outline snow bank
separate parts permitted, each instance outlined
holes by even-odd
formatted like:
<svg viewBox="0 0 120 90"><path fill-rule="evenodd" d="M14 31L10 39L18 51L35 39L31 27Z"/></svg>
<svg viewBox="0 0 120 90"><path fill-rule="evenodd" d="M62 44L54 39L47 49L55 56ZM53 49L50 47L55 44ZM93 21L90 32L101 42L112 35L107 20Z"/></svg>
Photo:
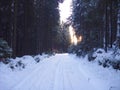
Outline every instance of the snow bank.
<svg viewBox="0 0 120 90"><path fill-rule="evenodd" d="M38 67L39 63L37 62L42 62L42 60L46 60L44 59L49 57L49 55L45 54L41 55L38 55L33 57L33 56L26 55L22 57L17 57L14 59L10 59L8 64L4 64L3 62L0 62L0 90L11 90L9 89L18 84L23 78L28 77L28 73L31 73L34 69Z"/></svg>
<svg viewBox="0 0 120 90"><path fill-rule="evenodd" d="M107 54L104 50L105 49L97 49L96 51L87 55L85 56L87 56L89 61L93 61L98 63L98 64L103 66L104 67L113 67L115 69L120 70L120 50L116 50L118 51L116 52L115 53L113 49L109 50L108 50Z"/></svg>
<svg viewBox="0 0 120 90"><path fill-rule="evenodd" d="M78 58L75 60L79 61L79 67L80 71L84 74L84 77L85 75L87 79L88 78L89 83L92 83L95 88L96 86L96 90L120 90L120 71L118 70L113 69L112 67L106 68L102 67L104 66L99 66L97 61L94 61L96 60L89 62L88 60L88 56L84 57L86 58L80 57L82 58ZM104 56L103 54L101 55L102 54L99 55L97 54L99 57L100 60L100 56ZM97 60L97 58L95 59Z"/></svg>

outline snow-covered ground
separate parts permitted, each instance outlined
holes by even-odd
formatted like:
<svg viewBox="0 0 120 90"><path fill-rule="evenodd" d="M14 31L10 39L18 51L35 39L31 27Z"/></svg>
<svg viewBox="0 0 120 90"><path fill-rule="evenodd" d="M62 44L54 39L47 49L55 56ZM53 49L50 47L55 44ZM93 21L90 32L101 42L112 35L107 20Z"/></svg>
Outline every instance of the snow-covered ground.
<svg viewBox="0 0 120 90"><path fill-rule="evenodd" d="M120 90L120 71L118 70L116 70L110 67L108 68L104 68L101 66L100 66L95 62L88 62L87 58L79 58L74 55L70 54L57 54L54 56L43 55L41 56L39 55L34 57L30 56L26 56L19 58L17 58L11 62L12 63L6 65L2 63L0 63L0 90Z"/></svg>

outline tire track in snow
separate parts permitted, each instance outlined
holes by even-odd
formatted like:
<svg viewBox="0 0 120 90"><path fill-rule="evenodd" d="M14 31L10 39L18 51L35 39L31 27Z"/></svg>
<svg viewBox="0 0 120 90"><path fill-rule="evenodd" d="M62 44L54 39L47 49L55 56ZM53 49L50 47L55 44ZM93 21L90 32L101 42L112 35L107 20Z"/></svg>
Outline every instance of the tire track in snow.
<svg viewBox="0 0 120 90"><path fill-rule="evenodd" d="M64 88L63 83L64 83L63 72L61 62L62 58L61 60L60 58L59 63L56 70L55 75L54 87L53 90L64 90L64 89L63 86Z"/></svg>
<svg viewBox="0 0 120 90"><path fill-rule="evenodd" d="M42 87L43 84L42 84L45 79L47 79L46 77L48 77L48 80L50 79L49 76L51 73L54 73L54 71L52 72L48 72L51 71L51 68L47 67L48 66L52 67L53 65L55 69L55 66L57 66L52 64L56 63L55 64L59 62L57 61L53 63L53 60L51 63L51 60L49 60L45 61L47 60L43 61L42 65L41 63L40 66L37 68L32 72L30 73L32 74L28 75L28 77L21 81L18 85L13 88L9 89L12 90L23 90L23 85L24 87L25 85L24 90L43 90L39 88L43 88ZM45 88L44 85L43 87ZM45 89L48 90L50 89Z"/></svg>
<svg viewBox="0 0 120 90"><path fill-rule="evenodd" d="M74 59L71 55L66 55L60 54L62 55L57 55L53 56L42 62L42 64L38 64L41 66L39 66L33 71L32 71L30 75L19 83L17 83L19 84L10 90L88 90L88 86L89 88L89 90L95 90L91 84L87 81L87 79L79 69L79 65L77 61L75 60Z"/></svg>
<svg viewBox="0 0 120 90"><path fill-rule="evenodd" d="M89 86L89 90L95 90L93 86L89 83L86 77L85 78L81 72L79 72L79 67L78 69L79 65L79 62L73 59L75 58L68 56L66 57L66 61L63 61L66 63L63 63L64 67L65 70L66 68L66 72L63 72L67 74L67 75L66 79L67 77L69 82L70 80L70 86L73 87L68 90L87 90Z"/></svg>
<svg viewBox="0 0 120 90"><path fill-rule="evenodd" d="M52 60L50 64L51 64L51 68L48 67L48 71L46 71L46 74L45 77L42 78L42 82L41 82L41 85L40 88L38 90L53 90L54 87L54 77L55 77L55 73L57 69L56 68L58 66L59 62L58 60ZM50 85L48 85L48 82ZM51 75L51 78L50 78ZM45 85L47 85L45 86ZM47 84L46 83L47 83Z"/></svg>

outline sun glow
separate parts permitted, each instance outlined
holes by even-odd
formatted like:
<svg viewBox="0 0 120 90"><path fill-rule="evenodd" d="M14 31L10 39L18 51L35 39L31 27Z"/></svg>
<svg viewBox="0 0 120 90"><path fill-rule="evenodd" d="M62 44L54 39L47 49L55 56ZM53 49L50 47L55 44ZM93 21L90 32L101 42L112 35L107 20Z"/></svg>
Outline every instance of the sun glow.
<svg viewBox="0 0 120 90"><path fill-rule="evenodd" d="M77 37L75 32L72 26L69 26L69 31L71 43L72 44L76 45L82 41L82 36Z"/></svg>
<svg viewBox="0 0 120 90"><path fill-rule="evenodd" d="M67 17L68 19L69 17L72 13L72 7L71 9L72 0L64 0L64 2L63 3L59 3L60 17L61 24L62 22L66 22L67 21ZM69 26L69 32L70 36L71 44L76 45L82 41L82 36L77 36L73 27L71 26Z"/></svg>

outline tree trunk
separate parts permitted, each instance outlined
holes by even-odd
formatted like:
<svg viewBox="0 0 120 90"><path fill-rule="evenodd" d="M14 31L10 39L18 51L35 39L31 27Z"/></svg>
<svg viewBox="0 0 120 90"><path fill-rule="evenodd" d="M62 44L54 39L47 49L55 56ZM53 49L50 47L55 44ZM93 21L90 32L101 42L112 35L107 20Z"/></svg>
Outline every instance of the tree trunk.
<svg viewBox="0 0 120 90"><path fill-rule="evenodd" d="M118 0L118 9L117 22L117 42L119 49L120 47L120 1Z"/></svg>
<svg viewBox="0 0 120 90"><path fill-rule="evenodd" d="M17 25L17 0L14 0L14 24L13 37L13 57L17 56L16 55L16 37Z"/></svg>
<svg viewBox="0 0 120 90"><path fill-rule="evenodd" d="M113 9L113 6L112 5L113 1L111 0L110 1L110 46L112 49L113 38L113 34L112 36L113 32L113 27L112 29L113 25L113 23L112 25L113 21L112 19L113 17L112 13Z"/></svg>
<svg viewBox="0 0 120 90"><path fill-rule="evenodd" d="M108 22L108 4L107 0L106 1L106 6L105 10L106 8L105 13L105 50L107 53L108 41L108 35L109 37L108 32L109 27Z"/></svg>

